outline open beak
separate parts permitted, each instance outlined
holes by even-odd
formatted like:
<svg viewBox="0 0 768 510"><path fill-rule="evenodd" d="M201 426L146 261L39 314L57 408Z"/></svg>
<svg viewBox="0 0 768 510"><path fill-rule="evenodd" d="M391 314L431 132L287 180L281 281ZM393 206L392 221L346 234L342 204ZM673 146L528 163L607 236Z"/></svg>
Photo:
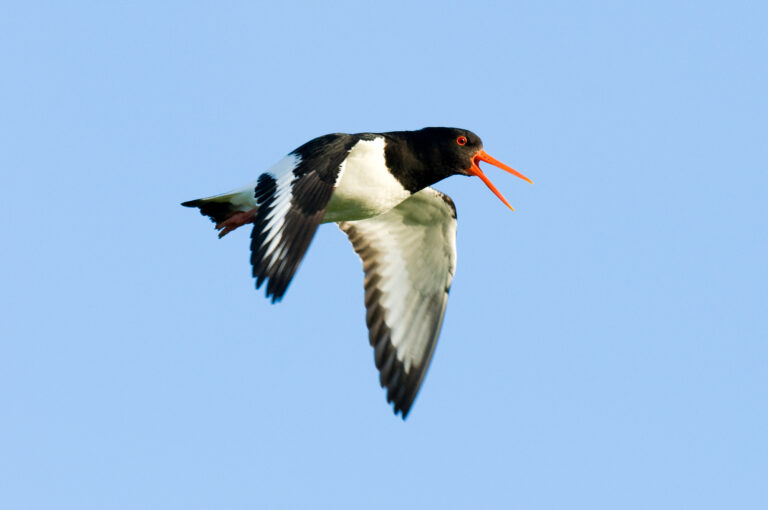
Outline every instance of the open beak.
<svg viewBox="0 0 768 510"><path fill-rule="evenodd" d="M506 205L512 210L515 211L504 197L484 174L479 167L479 161L483 161L502 169L532 184L534 183L523 174L517 171L487 154L482 148L473 156L471 167L467 170L470 175L474 175L480 178L493 193Z"/></svg>

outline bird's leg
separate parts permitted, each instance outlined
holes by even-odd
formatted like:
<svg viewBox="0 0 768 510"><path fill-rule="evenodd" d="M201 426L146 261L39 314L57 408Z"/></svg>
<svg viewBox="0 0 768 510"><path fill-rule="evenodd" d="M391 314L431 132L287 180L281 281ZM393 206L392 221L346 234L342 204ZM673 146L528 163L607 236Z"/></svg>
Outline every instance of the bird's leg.
<svg viewBox="0 0 768 510"><path fill-rule="evenodd" d="M220 230L218 237L220 238L239 227L253 222L258 208L254 208L248 211L237 211L231 215L225 220L216 224L216 229Z"/></svg>

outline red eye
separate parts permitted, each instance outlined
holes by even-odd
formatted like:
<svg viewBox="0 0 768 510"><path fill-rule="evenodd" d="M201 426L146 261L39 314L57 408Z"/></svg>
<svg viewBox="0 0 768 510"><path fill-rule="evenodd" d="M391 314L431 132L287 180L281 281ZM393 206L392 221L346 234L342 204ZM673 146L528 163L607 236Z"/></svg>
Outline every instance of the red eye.
<svg viewBox="0 0 768 510"><path fill-rule="evenodd" d="M461 146L465 145L467 142L467 138L464 136L459 136L456 140L457 144Z"/></svg>

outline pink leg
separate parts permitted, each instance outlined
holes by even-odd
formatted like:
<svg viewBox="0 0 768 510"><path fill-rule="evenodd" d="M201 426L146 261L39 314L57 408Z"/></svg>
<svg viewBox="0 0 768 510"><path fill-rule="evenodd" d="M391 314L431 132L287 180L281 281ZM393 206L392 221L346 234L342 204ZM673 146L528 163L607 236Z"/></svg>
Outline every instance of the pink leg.
<svg viewBox="0 0 768 510"><path fill-rule="evenodd" d="M239 227L253 222L258 208L254 208L246 212L239 211L234 213L225 220L217 224L216 225L216 229L221 230L218 237L220 238Z"/></svg>

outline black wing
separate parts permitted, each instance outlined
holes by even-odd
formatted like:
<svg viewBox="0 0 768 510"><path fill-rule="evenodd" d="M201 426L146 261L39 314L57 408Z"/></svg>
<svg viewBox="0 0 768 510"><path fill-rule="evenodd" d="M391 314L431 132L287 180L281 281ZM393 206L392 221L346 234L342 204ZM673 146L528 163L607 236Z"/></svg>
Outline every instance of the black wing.
<svg viewBox="0 0 768 510"><path fill-rule="evenodd" d="M276 171L268 171L260 176L254 190L257 208L251 238L251 261L257 289L266 281L266 295L274 302L281 299L292 279L324 215L335 186L341 164L354 144L361 138L357 135L341 134L331 134L314 139L298 148L282 161L283 166Z"/></svg>

